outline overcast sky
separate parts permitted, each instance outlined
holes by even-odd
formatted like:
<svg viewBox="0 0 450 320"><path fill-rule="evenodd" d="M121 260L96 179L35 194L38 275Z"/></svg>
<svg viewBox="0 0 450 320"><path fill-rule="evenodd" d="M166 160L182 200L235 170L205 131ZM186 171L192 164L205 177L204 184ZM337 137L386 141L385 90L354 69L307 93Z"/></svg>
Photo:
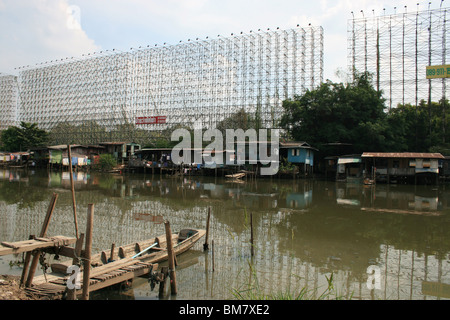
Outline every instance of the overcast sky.
<svg viewBox="0 0 450 320"><path fill-rule="evenodd" d="M339 68L347 72L347 23L352 17L351 11L360 18L371 15L382 15L385 7L385 14L401 13L405 11L416 11L418 2L420 10L427 10L430 1L411 0L231 0L28 0L0 0L0 73L18 74L16 68L68 57L79 57L83 54L109 49L128 51L133 47L167 43L176 44L181 40L222 36L228 36L232 33L242 32L247 33L251 30L274 28L288 29L310 24L324 27L324 74L326 80L341 81L334 75ZM439 8L442 0L431 0L431 8ZM442 6L449 7L450 0L445 0Z"/></svg>

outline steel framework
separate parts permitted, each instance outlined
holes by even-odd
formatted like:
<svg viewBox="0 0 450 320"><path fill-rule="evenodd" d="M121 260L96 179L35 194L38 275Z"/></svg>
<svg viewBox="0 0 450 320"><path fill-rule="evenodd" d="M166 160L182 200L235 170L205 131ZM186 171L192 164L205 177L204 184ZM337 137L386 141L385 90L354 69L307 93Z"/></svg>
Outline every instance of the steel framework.
<svg viewBox="0 0 450 320"><path fill-rule="evenodd" d="M276 126L281 114L281 100L291 98L317 86L323 81L323 28L310 26L305 28L298 27L290 30L267 30L214 38L183 41L175 45L158 45L135 49L125 52L110 51L86 55L81 59L67 59L31 68L26 68L19 73L19 118L24 121L37 123L40 128L52 131L62 144L76 136L77 143L95 143L107 140L136 140L136 132L140 130L145 132L165 129L180 125L189 126L214 127L218 122L243 109L251 115L259 114L263 127L270 128ZM146 117L162 119L162 121L136 122Z"/></svg>
<svg viewBox="0 0 450 320"><path fill-rule="evenodd" d="M2 74L0 72L0 130L4 130L11 126L16 125L17 115L16 116L17 107L18 87L17 80L17 76Z"/></svg>
<svg viewBox="0 0 450 320"><path fill-rule="evenodd" d="M405 5L405 12L379 16L365 17L355 18L348 20L348 47L349 69L352 74L356 72L369 72L373 74L377 89L382 90L389 109L395 107L399 104L407 104L418 105L422 99L428 103L432 100L438 101L446 95L446 79L432 80L426 79L426 66L437 65L444 65L450 61L450 52L449 48L450 40L448 8L430 9L408 13Z"/></svg>

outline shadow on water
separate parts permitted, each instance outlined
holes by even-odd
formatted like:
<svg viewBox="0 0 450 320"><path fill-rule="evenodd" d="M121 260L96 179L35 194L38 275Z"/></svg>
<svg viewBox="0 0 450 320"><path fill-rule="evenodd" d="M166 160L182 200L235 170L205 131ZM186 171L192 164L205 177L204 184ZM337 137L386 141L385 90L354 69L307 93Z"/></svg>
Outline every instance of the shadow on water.
<svg viewBox="0 0 450 320"><path fill-rule="evenodd" d="M378 185L370 186L311 180L290 180L266 179L237 183L214 177L193 177L173 178L140 174L118 175L78 172L74 176L79 224L84 225L84 214L89 203L95 203L94 238L94 251L110 248L112 242L122 245L164 234L163 220L168 219L175 230L186 227L205 228L207 209L211 208L211 237L215 242L214 273L211 249L203 253L200 243L190 252L179 257L177 278L179 285L177 299L220 299L233 298L232 289L247 288L257 280L264 293L297 292L306 287L312 294L322 292L327 283L326 277L333 275L335 293L337 297L359 299L450 299L450 227L450 186ZM65 172L29 171L11 171L0 168L0 240L5 241L17 241L25 239L39 229L52 193L58 193L59 197L49 234L73 235L72 201L70 191L70 176ZM151 291L146 279L136 279L129 290L111 290L94 295L92 299L158 299L157 290ZM2 257L0 262L0 273L17 273L20 268L8 266L11 260L15 265L22 257ZM252 212L255 237L255 256L250 256L250 243L249 216ZM368 285L368 266L376 266L375 287Z"/></svg>

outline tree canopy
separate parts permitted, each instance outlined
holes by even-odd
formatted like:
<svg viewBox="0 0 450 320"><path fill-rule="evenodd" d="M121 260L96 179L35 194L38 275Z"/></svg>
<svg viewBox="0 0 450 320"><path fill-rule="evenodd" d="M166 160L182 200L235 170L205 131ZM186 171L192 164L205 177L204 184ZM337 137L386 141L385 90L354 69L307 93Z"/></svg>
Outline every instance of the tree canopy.
<svg viewBox="0 0 450 320"><path fill-rule="evenodd" d="M38 128L37 124L33 123L20 122L20 127L12 126L2 132L0 137L1 145L2 150L11 152L24 151L30 149L28 148L45 146L47 142L49 135L46 131Z"/></svg>
<svg viewBox="0 0 450 320"><path fill-rule="evenodd" d="M293 100L287 100L283 101L284 114L280 123L282 128L286 130L291 139L299 141L305 141L321 150L323 155L329 155L330 149L327 145L337 142L351 144L351 153L359 153L372 151L383 152L439 152L448 149L445 141L450 141L450 135L445 134L446 120L450 118L450 114L444 116L448 109L448 102L433 103L429 105L423 101L417 106L401 105L388 111L385 106L385 100L380 92L374 88L370 74L364 73L355 77L354 81L346 84L327 81L315 90L309 90L300 96L295 96Z"/></svg>
<svg viewBox="0 0 450 320"><path fill-rule="evenodd" d="M260 111L261 110L257 110L254 115L246 112L244 108L241 108L240 110L219 122L217 123L216 128L225 134L226 129L238 129L247 130L251 128L257 130L261 128L262 126Z"/></svg>

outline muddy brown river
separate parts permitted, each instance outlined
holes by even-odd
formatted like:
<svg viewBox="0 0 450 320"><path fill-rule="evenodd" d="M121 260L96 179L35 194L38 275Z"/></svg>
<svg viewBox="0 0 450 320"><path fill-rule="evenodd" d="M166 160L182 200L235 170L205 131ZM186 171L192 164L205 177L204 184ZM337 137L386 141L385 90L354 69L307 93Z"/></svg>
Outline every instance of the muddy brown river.
<svg viewBox="0 0 450 320"><path fill-rule="evenodd" d="M148 174L132 174L118 175L78 172L74 176L79 230L84 231L88 203L95 205L93 252L110 249L112 242L119 246L165 234L163 220L169 220L173 232L186 227L206 228L207 212L211 210L209 250L203 251L203 239L191 250L178 258L177 275L178 293L175 297L167 293L163 299L191 299L202 300L256 298L266 295L276 298L302 296L311 299L437 300L450 298L450 185L426 186L380 184L369 186L313 180L260 179L255 181L231 182L223 178L205 177L173 178ZM47 235L75 236L69 173L65 172L32 171L0 169L0 241L21 241L39 232L53 192L59 195ZM147 279L139 278L126 290L105 290L91 295L91 299L158 299L158 289L151 290ZM0 274L21 275L23 255L0 257ZM253 219L254 255L251 255L250 234L250 215Z"/></svg>

